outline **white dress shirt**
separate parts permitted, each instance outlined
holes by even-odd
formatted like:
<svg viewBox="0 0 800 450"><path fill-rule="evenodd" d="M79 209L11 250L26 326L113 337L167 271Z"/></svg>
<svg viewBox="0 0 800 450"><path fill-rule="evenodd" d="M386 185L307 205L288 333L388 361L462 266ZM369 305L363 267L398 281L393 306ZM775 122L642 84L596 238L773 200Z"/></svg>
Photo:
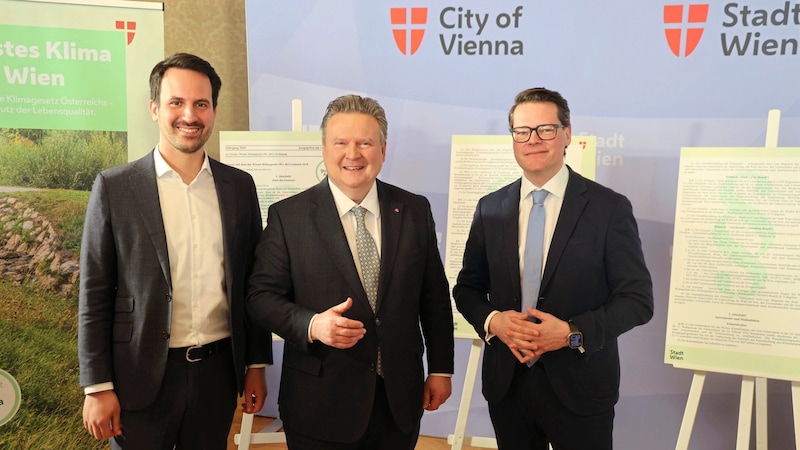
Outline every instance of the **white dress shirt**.
<svg viewBox="0 0 800 450"><path fill-rule="evenodd" d="M230 313L225 286L223 234L220 210L213 174L206 154L201 170L189 184L184 183L179 174L170 167L156 147L154 156L160 204L166 235L172 282L172 318L169 347L176 348L206 344L231 336Z"/></svg>

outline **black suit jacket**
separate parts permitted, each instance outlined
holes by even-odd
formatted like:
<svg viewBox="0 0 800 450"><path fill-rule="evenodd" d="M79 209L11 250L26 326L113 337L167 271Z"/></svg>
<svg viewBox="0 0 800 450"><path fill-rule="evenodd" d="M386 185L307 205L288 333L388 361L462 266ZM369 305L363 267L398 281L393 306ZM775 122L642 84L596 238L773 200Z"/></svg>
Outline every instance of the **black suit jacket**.
<svg viewBox="0 0 800 450"><path fill-rule="evenodd" d="M620 374L617 337L624 332L649 320L653 313L652 282L643 257L637 226L630 202L624 197L570 170L564 199L550 247L540 289L538 308L563 320L572 320L584 335L585 354L566 348L544 354L537 364L543 364L548 378L562 403L576 414L593 414L612 408L618 399ZM458 309L473 326L480 336L485 338L484 322L491 311L520 310L521 294L519 263L518 222L521 180L517 181L479 200L466 246L463 263L453 292ZM495 336L484 349L483 374L483 394L490 403L498 402L506 396L518 362L506 345Z"/></svg>
<svg viewBox="0 0 800 450"><path fill-rule="evenodd" d="M153 152L139 160L104 171L96 178L87 207L80 259L79 325L78 340L81 386L113 381L122 409L139 410L151 404L159 390L166 365L171 323L172 289L166 237L159 200ZM272 363L271 342L266 332L246 326L244 306L245 287L261 228L260 209L252 177L244 172L210 159L222 218L225 281L232 326L233 364L236 370L239 392L242 388L246 363Z"/></svg>
<svg viewBox="0 0 800 450"><path fill-rule="evenodd" d="M421 415L424 377L422 355L426 347L429 373L453 373L453 322L447 282L438 250L433 219L427 199L379 181L377 185L381 214L381 266L379 280L377 313L373 314L358 274L327 179L316 186L270 206L267 224L256 253L256 263L249 285L247 309L254 323L272 330L286 340L279 397L280 415L286 426L316 439L340 442L353 442L363 434L369 421L376 384L375 363L379 344L388 400L397 424L404 430L410 430L417 425ZM308 343L308 325L312 316L346 300L352 296L354 306L343 315L365 323L366 336L351 348L342 351L317 342Z"/></svg>

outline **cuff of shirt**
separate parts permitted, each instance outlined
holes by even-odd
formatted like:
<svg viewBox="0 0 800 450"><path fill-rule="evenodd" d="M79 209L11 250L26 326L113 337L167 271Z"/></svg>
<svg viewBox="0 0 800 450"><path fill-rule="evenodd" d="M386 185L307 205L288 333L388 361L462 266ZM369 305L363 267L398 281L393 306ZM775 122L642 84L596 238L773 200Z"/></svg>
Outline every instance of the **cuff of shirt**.
<svg viewBox="0 0 800 450"><path fill-rule="evenodd" d="M453 374L443 373L430 373L429 376L437 376L449 378L452 378Z"/></svg>
<svg viewBox="0 0 800 450"><path fill-rule="evenodd" d="M255 369L264 368L269 366L269 364L261 363L257 364L253 364L247 365L247 369Z"/></svg>
<svg viewBox="0 0 800 450"><path fill-rule="evenodd" d="M314 321L318 314L314 314L310 320L309 323L307 332L308 338L308 343L313 343L313 341L311 333L312 325Z"/></svg>
<svg viewBox="0 0 800 450"><path fill-rule="evenodd" d="M499 314L499 311L495 310L494 309L487 317L484 323L484 329L486 333L485 339L484 339L487 344L489 344L490 339L494 337L495 335L489 332L489 325L492 318L497 314Z"/></svg>
<svg viewBox="0 0 800 450"><path fill-rule="evenodd" d="M114 388L113 382L104 382L106 383L101 383L93 385L88 386L84 388L84 392L86 395L104 391L113 390Z"/></svg>

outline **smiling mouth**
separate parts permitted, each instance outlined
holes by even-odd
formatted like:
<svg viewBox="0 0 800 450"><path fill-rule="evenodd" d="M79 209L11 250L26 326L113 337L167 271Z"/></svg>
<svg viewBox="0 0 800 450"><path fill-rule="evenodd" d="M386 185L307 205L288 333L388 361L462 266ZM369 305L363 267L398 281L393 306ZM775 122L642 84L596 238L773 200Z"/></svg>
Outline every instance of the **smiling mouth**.
<svg viewBox="0 0 800 450"><path fill-rule="evenodd" d="M175 123L174 128L178 131L185 134L198 134L202 132L203 128L200 124L193 124L181 123L176 125Z"/></svg>
<svg viewBox="0 0 800 450"><path fill-rule="evenodd" d="M356 171L360 170L364 168L364 166L343 166L343 169L347 171Z"/></svg>
<svg viewBox="0 0 800 450"><path fill-rule="evenodd" d="M532 151L524 154L527 156L531 156L544 155L548 153L547 151Z"/></svg>

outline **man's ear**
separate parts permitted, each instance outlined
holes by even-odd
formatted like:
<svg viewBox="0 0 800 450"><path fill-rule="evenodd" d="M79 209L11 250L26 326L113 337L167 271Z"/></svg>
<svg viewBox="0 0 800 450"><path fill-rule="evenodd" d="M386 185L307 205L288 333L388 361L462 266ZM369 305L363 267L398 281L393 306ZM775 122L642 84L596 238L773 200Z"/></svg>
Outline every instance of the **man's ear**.
<svg viewBox="0 0 800 450"><path fill-rule="evenodd" d="M151 116L153 121L157 121L158 119L158 105L153 100L149 100L149 109L151 113Z"/></svg>

